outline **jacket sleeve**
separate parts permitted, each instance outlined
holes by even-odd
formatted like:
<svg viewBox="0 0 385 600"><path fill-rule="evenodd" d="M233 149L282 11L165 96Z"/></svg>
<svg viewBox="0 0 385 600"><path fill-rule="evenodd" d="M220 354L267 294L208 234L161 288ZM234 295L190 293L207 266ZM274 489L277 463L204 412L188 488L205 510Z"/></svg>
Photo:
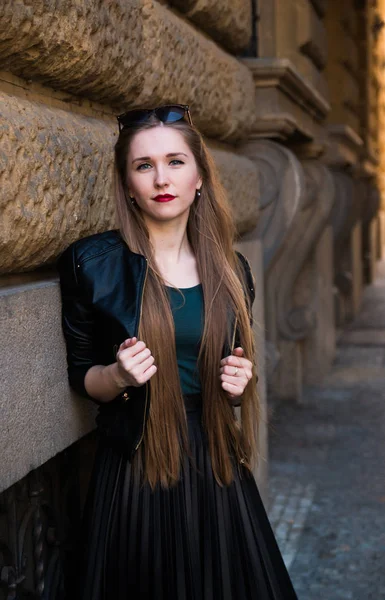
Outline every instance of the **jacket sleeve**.
<svg viewBox="0 0 385 600"><path fill-rule="evenodd" d="M92 305L87 298L84 289L78 279L76 255L76 247L74 242L60 256L57 262L57 266L59 273L62 304L62 312L61 319L67 354L67 367L70 386L82 396L90 399L99 404L99 402L88 394L84 384L84 380L87 370L95 364L93 357L93 339L94 317Z"/></svg>

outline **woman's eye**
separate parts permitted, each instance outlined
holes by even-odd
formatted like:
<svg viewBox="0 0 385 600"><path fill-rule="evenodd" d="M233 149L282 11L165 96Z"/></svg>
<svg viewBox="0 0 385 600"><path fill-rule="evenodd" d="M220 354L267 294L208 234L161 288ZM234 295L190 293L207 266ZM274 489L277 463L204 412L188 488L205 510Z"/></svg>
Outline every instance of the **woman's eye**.
<svg viewBox="0 0 385 600"><path fill-rule="evenodd" d="M152 166L148 163L143 163L137 167L137 170L147 170L147 167L151 167ZM174 159L170 161L170 164L176 163L177 164L184 164L184 162L178 159Z"/></svg>

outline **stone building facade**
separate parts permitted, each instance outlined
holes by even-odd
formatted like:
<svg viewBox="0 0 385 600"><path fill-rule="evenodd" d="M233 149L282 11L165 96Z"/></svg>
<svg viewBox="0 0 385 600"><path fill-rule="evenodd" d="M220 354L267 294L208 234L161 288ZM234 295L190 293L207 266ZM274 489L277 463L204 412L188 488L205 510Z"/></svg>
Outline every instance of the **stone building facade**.
<svg viewBox="0 0 385 600"><path fill-rule="evenodd" d="M189 103L194 120L212 151L230 199L238 229L237 247L249 257L256 279L255 328L258 350L259 389L265 417L260 433L262 459L256 476L263 492L267 484L269 396L300 403L304 384L319 382L330 366L339 330L357 313L364 285L372 280L384 240L385 183L383 175L385 122L383 28L385 0L117 0L19 0L0 0L0 243L1 387L2 393L0 429L1 462L0 485L0 600L29 597L49 599L60 597L65 548L70 547L70 529L76 525L94 449L94 408L71 392L67 382L64 344L60 323L60 298L55 263L57 255L74 239L115 227L111 189L112 147L118 131L114 115L130 107L172 102Z"/></svg>

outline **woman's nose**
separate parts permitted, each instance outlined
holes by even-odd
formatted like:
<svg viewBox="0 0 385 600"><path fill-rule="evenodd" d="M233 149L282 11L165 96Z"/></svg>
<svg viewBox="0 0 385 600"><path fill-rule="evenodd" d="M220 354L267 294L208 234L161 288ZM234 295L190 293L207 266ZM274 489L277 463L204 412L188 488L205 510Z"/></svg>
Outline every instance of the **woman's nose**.
<svg viewBox="0 0 385 600"><path fill-rule="evenodd" d="M156 187L162 187L166 185L168 185L168 180L167 175L164 169L160 168L157 168L155 172L155 183Z"/></svg>

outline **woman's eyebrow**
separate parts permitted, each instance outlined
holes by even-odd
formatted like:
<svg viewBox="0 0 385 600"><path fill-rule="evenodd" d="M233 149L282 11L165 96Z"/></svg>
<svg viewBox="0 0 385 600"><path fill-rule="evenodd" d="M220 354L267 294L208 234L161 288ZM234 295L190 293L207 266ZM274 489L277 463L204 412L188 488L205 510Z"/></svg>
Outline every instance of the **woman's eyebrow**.
<svg viewBox="0 0 385 600"><path fill-rule="evenodd" d="M166 158L173 157L180 155L186 156L188 155L182 152L175 152L173 153L169 153L165 156L168 157ZM135 158L132 162L132 164L137 161L146 160L151 160L151 157L149 156L143 156L145 157L141 157Z"/></svg>

